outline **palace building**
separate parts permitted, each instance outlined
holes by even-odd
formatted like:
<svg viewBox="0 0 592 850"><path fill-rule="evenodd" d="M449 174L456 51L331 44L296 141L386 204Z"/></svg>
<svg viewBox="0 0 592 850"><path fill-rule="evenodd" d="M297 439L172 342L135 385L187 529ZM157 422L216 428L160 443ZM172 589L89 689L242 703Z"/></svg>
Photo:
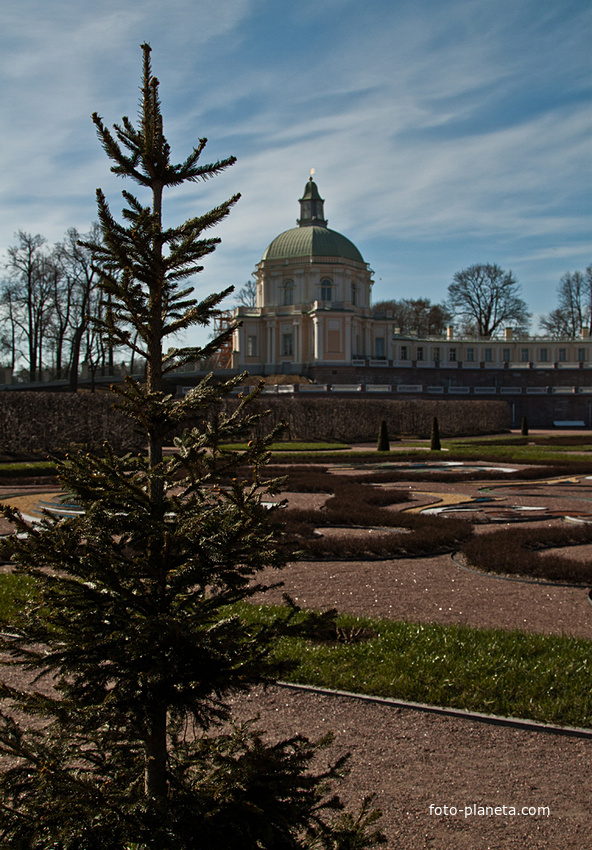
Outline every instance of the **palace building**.
<svg viewBox="0 0 592 850"><path fill-rule="evenodd" d="M418 397L485 396L502 398L511 404L514 420L523 415L533 416L533 422L592 426L592 343L589 332L584 329L580 339L554 339L517 335L510 327L497 339L457 338L451 326L443 336L421 338L401 333L389 311L378 313L372 309L372 270L352 240L329 228L318 187L311 177L305 186L296 227L282 232L268 245L256 270L256 307L238 307L234 316L242 321L233 338L232 370L246 370L257 375L302 375L313 382L308 390L397 394ZM298 391L308 391L303 383Z"/></svg>
<svg viewBox="0 0 592 850"><path fill-rule="evenodd" d="M300 216L295 227L280 234L267 247L256 271L257 304L255 308L239 308L238 314L243 321L235 342L236 366L265 374L280 373L308 373L312 367L331 363L342 367L374 355L384 359L388 350L388 324L373 319L371 304L372 272L355 245L346 237L328 227L324 212L324 202L311 176L300 202Z"/></svg>

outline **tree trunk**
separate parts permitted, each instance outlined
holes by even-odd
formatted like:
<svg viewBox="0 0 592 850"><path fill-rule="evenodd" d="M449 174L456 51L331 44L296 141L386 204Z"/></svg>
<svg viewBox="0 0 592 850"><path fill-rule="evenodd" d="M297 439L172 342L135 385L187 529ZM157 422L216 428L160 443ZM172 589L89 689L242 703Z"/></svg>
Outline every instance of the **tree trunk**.
<svg viewBox="0 0 592 850"><path fill-rule="evenodd" d="M75 334L72 342L70 362L70 382L69 380L70 391L76 392L78 387L78 372L80 356L80 348L84 331L84 327L80 327Z"/></svg>
<svg viewBox="0 0 592 850"><path fill-rule="evenodd" d="M145 792L148 797L159 799L166 798L168 792L167 765L167 731L166 727L167 715L166 707L163 703L152 710L147 721L147 733L145 741Z"/></svg>

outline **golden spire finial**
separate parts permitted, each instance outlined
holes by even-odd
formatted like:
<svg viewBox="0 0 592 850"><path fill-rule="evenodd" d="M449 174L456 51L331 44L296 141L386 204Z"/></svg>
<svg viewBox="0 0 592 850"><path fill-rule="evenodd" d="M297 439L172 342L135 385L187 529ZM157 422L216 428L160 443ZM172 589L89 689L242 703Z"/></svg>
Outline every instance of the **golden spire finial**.
<svg viewBox="0 0 592 850"><path fill-rule="evenodd" d="M311 168L310 171L310 178L312 181L313 176L315 173L315 168Z"/></svg>

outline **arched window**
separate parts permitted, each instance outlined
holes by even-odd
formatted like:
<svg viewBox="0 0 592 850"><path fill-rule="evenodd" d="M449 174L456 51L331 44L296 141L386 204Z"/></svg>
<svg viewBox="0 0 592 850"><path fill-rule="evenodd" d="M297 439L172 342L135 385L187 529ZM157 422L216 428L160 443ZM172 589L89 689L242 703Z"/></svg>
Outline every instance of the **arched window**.
<svg viewBox="0 0 592 850"><path fill-rule="evenodd" d="M285 306L293 305L294 301L294 282L291 280L286 280L283 285L284 292L283 295L283 302Z"/></svg>
<svg viewBox="0 0 592 850"><path fill-rule="evenodd" d="M358 290L356 283L352 283L351 286L351 300L352 306L357 306L357 302Z"/></svg>
<svg viewBox="0 0 592 850"><path fill-rule="evenodd" d="M321 280L321 300L329 303L332 299L332 281L326 278Z"/></svg>

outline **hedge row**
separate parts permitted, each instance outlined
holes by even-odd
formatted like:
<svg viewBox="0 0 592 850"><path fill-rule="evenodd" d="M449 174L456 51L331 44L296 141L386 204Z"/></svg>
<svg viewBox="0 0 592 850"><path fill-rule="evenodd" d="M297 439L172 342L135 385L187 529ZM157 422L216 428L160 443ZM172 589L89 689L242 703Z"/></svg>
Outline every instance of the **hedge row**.
<svg viewBox="0 0 592 850"><path fill-rule="evenodd" d="M386 420L389 436L410 435L429 439L434 417L438 418L440 435L444 437L465 436L494 433L511 429L511 416L508 404L502 401L403 400L347 398L263 398L256 402L261 410L269 409L271 413L262 429L283 420L289 423L288 435L291 439L303 441L333 440L348 442L376 442L381 421ZM237 402L228 398L224 403L225 410L235 409Z"/></svg>
<svg viewBox="0 0 592 850"><path fill-rule="evenodd" d="M57 453L77 445L86 450L99 448L106 439L119 451L139 449L142 445L141 436L135 434L131 420L113 407L115 399L112 393L64 393L7 391L0 393L0 453L4 455L17 455L25 453Z"/></svg>
<svg viewBox="0 0 592 850"><path fill-rule="evenodd" d="M472 525L468 520L427 516L388 510L389 506L405 503L410 500L409 489L377 488L368 481L355 476L341 476L318 470L290 468L287 477L286 489L293 492L331 492L331 497L318 509L286 509L278 515L282 530L282 540L288 552L300 551L303 557L315 560L416 557L433 555L452 551L467 541L472 535ZM315 530L322 526L356 528L380 527L393 529L393 533L370 535L363 533L354 536L318 537Z"/></svg>
<svg viewBox="0 0 592 850"><path fill-rule="evenodd" d="M385 420L390 434L394 436L402 434L429 437L433 419L437 415L441 434L447 437L497 432L510 428L509 409L505 402L483 401L407 401L364 399L325 399L271 398L263 397L255 403L260 410L271 410L259 427L262 435L282 420L289 423L289 438L303 441L336 440L351 442L375 441L381 420ZM113 407L114 397L111 393L64 393L7 391L0 393L0 453L7 455L40 452L59 452L75 444L87 449L97 447L107 439L117 450L133 450L141 447L141 437L134 432L131 421ZM228 398L220 404L221 412L229 412L238 406L238 399Z"/></svg>

